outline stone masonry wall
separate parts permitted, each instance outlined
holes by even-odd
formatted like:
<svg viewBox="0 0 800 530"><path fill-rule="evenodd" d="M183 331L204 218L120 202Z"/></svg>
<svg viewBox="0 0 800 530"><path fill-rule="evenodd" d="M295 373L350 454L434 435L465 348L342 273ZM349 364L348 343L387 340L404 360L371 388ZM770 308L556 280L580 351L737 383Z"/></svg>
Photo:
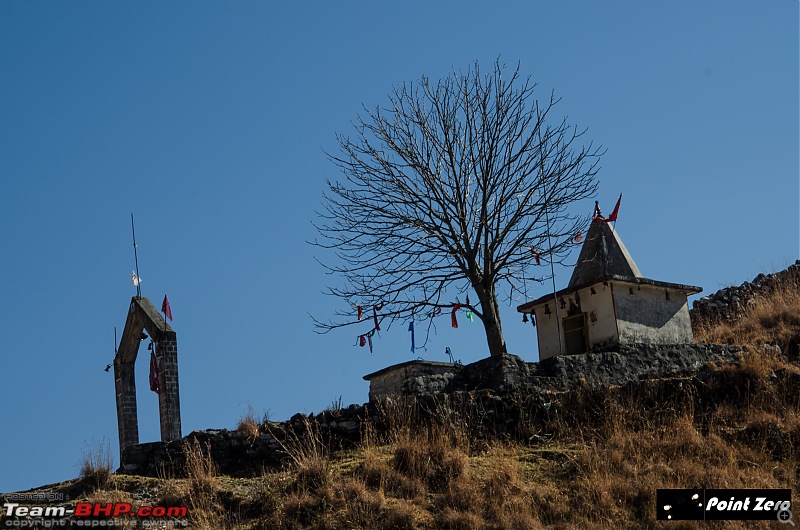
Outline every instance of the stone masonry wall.
<svg viewBox="0 0 800 530"><path fill-rule="evenodd" d="M445 404L460 418L470 416L477 428L476 436L517 434L520 425L547 412L554 397L584 386L619 387L661 377L692 377L711 363L720 364L737 363L742 353L741 348L715 345L694 344L670 346L634 346L601 353L554 357L538 363L527 363L513 354L492 357L464 366L453 365L449 382L443 387L442 373L416 374L413 385L405 385L408 392L399 400L412 399L416 414L437 417ZM369 422L377 437L386 432L393 420L391 406L387 409L386 401L373 400L369 403L310 415L297 414L286 422L270 422L267 429L254 438L236 430L216 429L193 432L181 440L133 445L123 450L120 472L150 476L180 476L184 474L184 445L198 443L202 451L209 451L221 473L234 476L255 475L265 469L281 466L288 460L287 448L313 434L332 450L354 447L360 439L365 423Z"/></svg>
<svg viewBox="0 0 800 530"><path fill-rule="evenodd" d="M747 306L753 303L756 296L769 294L776 286L789 283L795 285L800 289L800 259L786 269L781 271L769 274L760 274L750 282L746 282L738 286L727 287L693 302L693 308L690 312L693 322L705 319L713 319L732 320L738 317Z"/></svg>

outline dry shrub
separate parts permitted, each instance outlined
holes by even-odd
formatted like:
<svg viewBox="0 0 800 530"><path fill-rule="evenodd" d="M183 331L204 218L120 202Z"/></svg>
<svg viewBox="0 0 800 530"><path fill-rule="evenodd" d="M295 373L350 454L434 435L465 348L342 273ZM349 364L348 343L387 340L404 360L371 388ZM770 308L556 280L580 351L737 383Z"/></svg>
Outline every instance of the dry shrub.
<svg viewBox="0 0 800 530"><path fill-rule="evenodd" d="M491 446L487 454L485 466L489 472L477 493L477 503L483 506L483 513L487 521L492 521L496 529L537 528L541 526L534 514L534 503L528 492L529 487L520 468L520 457L515 445L509 444Z"/></svg>
<svg viewBox="0 0 800 530"><path fill-rule="evenodd" d="M398 503L386 509L383 515L383 521L382 528L396 530L414 530L418 527L416 523L418 518L415 507L406 503Z"/></svg>
<svg viewBox="0 0 800 530"><path fill-rule="evenodd" d="M258 419L252 406L250 404L245 414L241 416L237 425L237 430L246 436L251 443L257 439L262 430L262 424Z"/></svg>
<svg viewBox="0 0 800 530"><path fill-rule="evenodd" d="M394 495L402 499L409 500L415 500L423 498L427 493L427 489L424 483L420 477L411 477L398 472L393 469L387 480L386 489Z"/></svg>
<svg viewBox="0 0 800 530"><path fill-rule="evenodd" d="M392 469L384 460L378 450L374 448L363 449L361 466L357 469L357 473L361 478L367 487L374 490L384 490L392 473Z"/></svg>
<svg viewBox="0 0 800 530"><path fill-rule="evenodd" d="M189 509L189 514L196 529L215 529L224 528L224 511L218 500L219 487L216 476L216 466L212 459L210 447L207 443L204 449L198 440L194 439L192 442L184 441L183 446L183 452L185 459L185 469L187 476L186 488L181 494Z"/></svg>
<svg viewBox="0 0 800 530"><path fill-rule="evenodd" d="M357 480L351 479L345 481L342 486L341 493L343 508L341 517L336 517L346 523L347 527L364 528L375 528L382 520L382 510L385 503L385 498L382 492L368 490L363 483Z"/></svg>
<svg viewBox="0 0 800 530"><path fill-rule="evenodd" d="M381 419L382 423L382 430L385 434L386 441L392 441L407 430L419 422L419 416L418 401L414 399L401 397L395 398L390 398L379 399L375 404L377 412L376 417Z"/></svg>
<svg viewBox="0 0 800 530"><path fill-rule="evenodd" d="M86 485L94 490L104 488L109 481L112 473L114 460L110 448L110 442L104 439L99 442L94 442L91 447L85 445L82 451L82 458L80 464L80 475L82 480Z"/></svg>
<svg viewBox="0 0 800 530"><path fill-rule="evenodd" d="M288 494L283 505L283 515L291 522L298 523L303 526L308 526L321 517L325 510L324 501L317 497L305 491L299 491Z"/></svg>
<svg viewBox="0 0 800 530"><path fill-rule="evenodd" d="M484 521L478 514L471 512L466 512L458 511L448 507L443 510L436 515L436 528L440 528L444 530L478 530L484 526Z"/></svg>
<svg viewBox="0 0 800 530"><path fill-rule="evenodd" d="M331 473L332 473L329 447L325 444L317 424L304 417L301 431L289 430L285 440L281 444L288 456L296 474L295 487L302 491L308 491L312 493L324 493L329 497L331 482Z"/></svg>
<svg viewBox="0 0 800 530"><path fill-rule="evenodd" d="M441 492L446 490L453 481L457 480L466 473L468 465L468 459L463 447L458 444L460 437L440 427L431 427L416 431L409 429L398 435L392 460L392 467L400 473L413 479L419 479L433 492Z"/></svg>
<svg viewBox="0 0 800 530"><path fill-rule="evenodd" d="M283 503L283 499L279 488L274 480L270 476L266 475L259 478L252 489L251 488L241 504L241 508L244 513L251 518L259 518L263 523L270 522L274 523L276 517L279 513Z"/></svg>

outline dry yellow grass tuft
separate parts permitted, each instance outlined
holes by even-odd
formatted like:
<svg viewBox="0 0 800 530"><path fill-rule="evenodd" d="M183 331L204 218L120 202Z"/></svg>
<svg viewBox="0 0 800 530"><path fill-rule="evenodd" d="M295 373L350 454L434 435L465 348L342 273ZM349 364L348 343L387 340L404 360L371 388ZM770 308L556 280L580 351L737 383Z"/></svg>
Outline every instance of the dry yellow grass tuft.
<svg viewBox="0 0 800 530"><path fill-rule="evenodd" d="M85 484L92 489L102 489L108 483L113 471L113 465L114 461L110 449L110 443L107 439L94 443L92 447L85 446L82 452L82 458L80 464L80 475Z"/></svg>

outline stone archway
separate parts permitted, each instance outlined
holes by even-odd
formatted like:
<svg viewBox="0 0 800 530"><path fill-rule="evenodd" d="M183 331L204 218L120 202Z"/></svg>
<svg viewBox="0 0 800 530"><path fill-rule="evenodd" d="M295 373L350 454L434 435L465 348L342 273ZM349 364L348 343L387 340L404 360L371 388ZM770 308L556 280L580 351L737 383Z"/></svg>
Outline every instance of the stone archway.
<svg viewBox="0 0 800 530"><path fill-rule="evenodd" d="M123 454L126 448L139 443L135 374L134 367L144 330L155 342L155 354L160 366L159 381L159 406L161 441L168 442L181 438L181 430L176 333L149 300L144 297L132 297L125 326L117 353L114 360L116 398L120 451L120 463L124 461Z"/></svg>

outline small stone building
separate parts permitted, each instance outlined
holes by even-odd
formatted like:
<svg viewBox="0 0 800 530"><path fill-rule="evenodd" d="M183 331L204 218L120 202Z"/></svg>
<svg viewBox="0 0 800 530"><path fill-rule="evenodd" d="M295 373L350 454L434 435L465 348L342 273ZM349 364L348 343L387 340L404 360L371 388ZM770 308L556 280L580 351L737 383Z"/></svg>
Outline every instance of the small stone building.
<svg viewBox="0 0 800 530"><path fill-rule="evenodd" d="M567 288L541 297L518 307L518 311L530 315L536 325L540 360L563 354L570 355L605 350L620 344L680 344L693 342L687 299L689 295L703 291L701 287L672 283L644 278L611 224L597 219L592 222Z"/></svg>
<svg viewBox="0 0 800 530"><path fill-rule="evenodd" d="M362 377L370 382L369 399L373 401L396 396L441 392L453 378L455 374L455 365L451 363L417 360L412 360L387 367Z"/></svg>

